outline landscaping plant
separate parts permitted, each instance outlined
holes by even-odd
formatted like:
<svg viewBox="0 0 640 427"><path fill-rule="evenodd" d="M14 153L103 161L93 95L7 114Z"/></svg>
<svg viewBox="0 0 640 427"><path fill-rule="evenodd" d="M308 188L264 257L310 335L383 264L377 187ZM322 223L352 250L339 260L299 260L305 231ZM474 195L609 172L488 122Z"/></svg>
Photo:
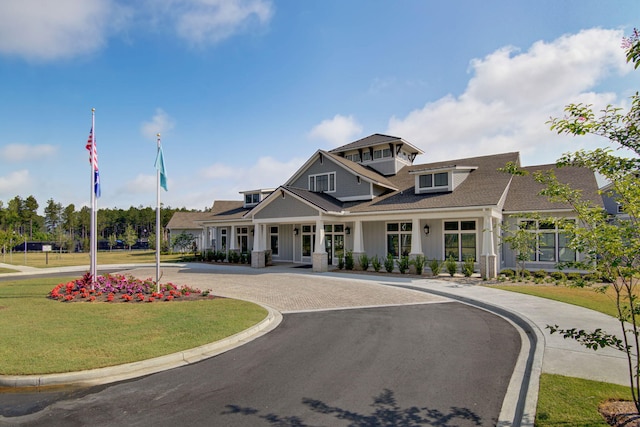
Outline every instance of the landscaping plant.
<svg viewBox="0 0 640 427"><path fill-rule="evenodd" d="M345 257L345 266L346 270L353 270L355 266L354 258L353 256L353 252L351 251L347 251Z"/></svg>
<svg viewBox="0 0 640 427"><path fill-rule="evenodd" d="M429 261L429 265L431 272L434 277L437 277L440 273L442 264L440 260L436 259L433 259Z"/></svg>
<svg viewBox="0 0 640 427"><path fill-rule="evenodd" d="M451 256L450 256L446 259L445 263L445 267L450 276L453 277L457 271L458 266L456 260Z"/></svg>
<svg viewBox="0 0 640 427"><path fill-rule="evenodd" d="M396 262L398 269L401 274L405 274L408 269L409 269L410 265L410 260L408 256L404 255L397 259Z"/></svg>
<svg viewBox="0 0 640 427"><path fill-rule="evenodd" d="M472 257L466 257L461 267L462 272L465 277L471 277L474 271L475 267L475 259Z"/></svg>
<svg viewBox="0 0 640 427"><path fill-rule="evenodd" d="M390 254L388 254L386 259L385 260L384 265L386 272L390 273L393 271L394 267L394 259L392 255Z"/></svg>
<svg viewBox="0 0 640 427"><path fill-rule="evenodd" d="M418 275L422 275L425 267L426 261L425 257L421 254L419 254L411 262L415 268L417 276Z"/></svg>
<svg viewBox="0 0 640 427"><path fill-rule="evenodd" d="M371 259L371 263L373 268L376 273L380 271L382 267L382 264L378 256L376 255Z"/></svg>
<svg viewBox="0 0 640 427"><path fill-rule="evenodd" d="M369 267L369 265L371 261L369 257L364 253L360 255L358 260L359 262L360 267L363 271L367 271Z"/></svg>
<svg viewBox="0 0 640 427"><path fill-rule="evenodd" d="M551 200L569 204L580 224L566 221L563 225L570 237L570 247L588 257L584 266L595 266L600 276L610 281L615 294L616 310L621 329L619 336L598 328L593 331L579 330L575 328L561 328L557 325L547 326L551 333L558 333L594 350L607 347L622 351L626 355L632 399L637 410L640 414L640 326L637 319L640 314L640 303L637 298L640 274L640 96L637 92L632 96L629 110L624 114L621 108L607 106L597 118L591 105L571 104L565 108L565 117L550 120L551 128L559 133L578 136L588 134L601 136L607 139L618 149L622 149L627 156L617 156L609 149L582 150L564 155L557 163L558 167L569 166L589 168L609 181L606 193L623 207L624 217L618 217L612 220L602 208L585 202L581 194L565 184L560 183L553 174L541 172L535 175L535 179L546 187L541 193ZM631 37L622 39L628 62L632 62L636 70L640 65L640 33L636 28Z"/></svg>

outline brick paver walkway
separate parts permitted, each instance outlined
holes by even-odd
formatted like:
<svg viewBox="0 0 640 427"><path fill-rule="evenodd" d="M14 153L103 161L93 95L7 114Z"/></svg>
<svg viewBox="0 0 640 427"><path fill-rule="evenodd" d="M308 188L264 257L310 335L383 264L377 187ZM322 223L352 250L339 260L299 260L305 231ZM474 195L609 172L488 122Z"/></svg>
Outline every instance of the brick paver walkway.
<svg viewBox="0 0 640 427"><path fill-rule="evenodd" d="M276 269L256 270L232 267L213 269L195 269L172 267L168 268L162 267L161 283L172 282L177 285L189 285L203 290L208 288L216 295L250 301L265 304L281 312L392 305L431 303L448 301L447 299L421 292L390 287L370 282L312 274L287 273L285 269L280 268ZM144 279L155 276L155 268L138 268L126 272L138 278Z"/></svg>

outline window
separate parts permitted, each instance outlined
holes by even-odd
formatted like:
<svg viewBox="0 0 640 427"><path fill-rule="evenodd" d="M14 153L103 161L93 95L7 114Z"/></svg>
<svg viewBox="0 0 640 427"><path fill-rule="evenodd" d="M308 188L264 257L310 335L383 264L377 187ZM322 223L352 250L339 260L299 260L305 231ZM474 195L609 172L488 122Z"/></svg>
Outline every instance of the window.
<svg viewBox="0 0 640 427"><path fill-rule="evenodd" d="M237 242L237 246L241 251L243 253L247 253L248 251L248 228L246 227L237 227L236 230Z"/></svg>
<svg viewBox="0 0 640 427"><path fill-rule="evenodd" d="M227 229L221 229L221 246L220 248L221 250L226 252L227 246Z"/></svg>
<svg viewBox="0 0 640 427"><path fill-rule="evenodd" d="M273 226L271 227L270 228L270 248L273 256L277 256L278 254L279 234L279 230L277 226Z"/></svg>
<svg viewBox="0 0 640 427"><path fill-rule="evenodd" d="M245 203L246 205L255 204L259 203L259 194L257 193L252 193L248 194L245 194Z"/></svg>
<svg viewBox="0 0 640 427"><path fill-rule="evenodd" d="M382 150L382 156L383 158L392 157L392 153L390 148L386 148Z"/></svg>
<svg viewBox="0 0 640 427"><path fill-rule="evenodd" d="M356 162L360 162L361 158L360 160L360 155L361 154L357 153L353 155L353 161Z"/></svg>
<svg viewBox="0 0 640 427"><path fill-rule="evenodd" d="M477 237L475 220L466 220L462 221L444 221L444 245L445 251L444 256L445 260L452 256L456 261L463 261L472 258L477 261L476 251Z"/></svg>
<svg viewBox="0 0 640 427"><path fill-rule="evenodd" d="M381 159L382 157L382 150L374 150L373 154L373 158L374 160Z"/></svg>
<svg viewBox="0 0 640 427"><path fill-rule="evenodd" d="M445 187L448 188L449 184L449 174L446 172L442 172L438 173L433 173L421 175L419 177L419 189L429 189L441 187Z"/></svg>
<svg viewBox="0 0 640 427"><path fill-rule="evenodd" d="M532 253L530 257L530 261L539 262L576 262L576 251L569 247L569 237L554 221L548 220L521 220L519 226L536 234Z"/></svg>
<svg viewBox="0 0 640 427"><path fill-rule="evenodd" d="M618 214L622 214L624 213L624 209L622 204L618 202L617 205L617 212Z"/></svg>
<svg viewBox="0 0 640 427"><path fill-rule="evenodd" d="M309 176L309 190L315 192L335 192L335 172L331 172L331 173L312 175Z"/></svg>
<svg viewBox="0 0 640 427"><path fill-rule="evenodd" d="M307 225L302 225L302 256L311 256L313 248L313 244L315 243L315 236L314 234L316 230L315 226Z"/></svg>
<svg viewBox="0 0 640 427"><path fill-rule="evenodd" d="M397 258L401 256L408 256L411 249L411 244L412 222L400 222L398 223L387 223L386 231L387 241L387 253L391 255L392 257Z"/></svg>
<svg viewBox="0 0 640 427"><path fill-rule="evenodd" d="M371 155L370 151L364 151L362 154L362 161L370 161L371 159Z"/></svg>

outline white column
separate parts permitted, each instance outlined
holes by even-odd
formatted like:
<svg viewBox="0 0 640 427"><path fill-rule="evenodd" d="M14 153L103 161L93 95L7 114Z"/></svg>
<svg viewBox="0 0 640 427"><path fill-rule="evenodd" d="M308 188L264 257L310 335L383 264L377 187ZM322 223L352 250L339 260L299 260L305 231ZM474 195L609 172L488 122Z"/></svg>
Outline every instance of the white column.
<svg viewBox="0 0 640 427"><path fill-rule="evenodd" d="M354 231L353 229L354 235L354 241L353 253L365 253L364 248L362 228L362 223L359 219L354 222Z"/></svg>
<svg viewBox="0 0 640 427"><path fill-rule="evenodd" d="M229 227L231 228L230 238L229 247L230 250L235 250L236 248L236 239L237 241L236 232L236 227L234 226Z"/></svg>
<svg viewBox="0 0 640 427"><path fill-rule="evenodd" d="M253 251L260 251L264 249L263 247L262 230L262 225L257 223L254 227Z"/></svg>
<svg viewBox="0 0 640 427"><path fill-rule="evenodd" d="M324 221L320 220L316 220L316 243L314 253L322 253L326 252L325 244L325 240Z"/></svg>
<svg viewBox="0 0 640 427"><path fill-rule="evenodd" d="M413 218L412 223L411 246L410 255L422 255L421 233L420 224L420 220L417 218Z"/></svg>

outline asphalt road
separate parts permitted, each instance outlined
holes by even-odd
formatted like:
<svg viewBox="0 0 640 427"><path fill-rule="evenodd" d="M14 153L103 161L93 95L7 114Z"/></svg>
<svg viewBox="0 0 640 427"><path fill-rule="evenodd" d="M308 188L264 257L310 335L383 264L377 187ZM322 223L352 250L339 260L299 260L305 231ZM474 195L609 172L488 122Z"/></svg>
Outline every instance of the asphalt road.
<svg viewBox="0 0 640 427"><path fill-rule="evenodd" d="M0 425L51 426L111 426L116 425L155 426L389 426L395 425L482 426L495 425L520 346L519 334L508 322L487 312L456 302L285 314L282 324L274 331L243 346L203 362L130 381L81 391L26 395L0 394L0 411L4 416L32 412L28 415L1 418Z"/></svg>

